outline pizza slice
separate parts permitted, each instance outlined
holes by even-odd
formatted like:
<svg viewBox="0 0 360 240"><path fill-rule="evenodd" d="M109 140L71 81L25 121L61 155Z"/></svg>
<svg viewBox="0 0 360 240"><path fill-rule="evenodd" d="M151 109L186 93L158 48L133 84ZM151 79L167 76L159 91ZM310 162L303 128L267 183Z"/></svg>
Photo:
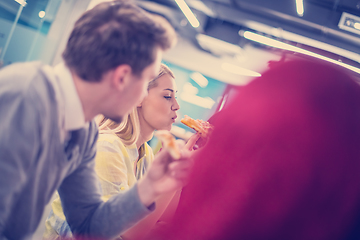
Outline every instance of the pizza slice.
<svg viewBox="0 0 360 240"><path fill-rule="evenodd" d="M168 131L166 130L159 130L155 132L155 136L163 143L163 147L167 150L174 159L178 159L181 157L180 150L173 135Z"/></svg>
<svg viewBox="0 0 360 240"><path fill-rule="evenodd" d="M198 120L193 119L190 117L186 115L185 114L183 119L181 119L181 123L182 123L200 133L202 137L207 138L213 129L213 125L212 125L208 122L202 120L196 119Z"/></svg>

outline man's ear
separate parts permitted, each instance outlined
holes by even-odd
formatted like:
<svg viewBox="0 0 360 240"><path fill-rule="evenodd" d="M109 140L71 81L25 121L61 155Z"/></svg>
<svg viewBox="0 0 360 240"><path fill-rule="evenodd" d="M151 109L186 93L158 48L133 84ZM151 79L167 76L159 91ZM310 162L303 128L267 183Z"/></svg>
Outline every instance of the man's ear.
<svg viewBox="0 0 360 240"><path fill-rule="evenodd" d="M113 74L111 82L112 82L112 85L115 89L122 90L129 84L129 81L131 81L131 76L132 70L130 66L126 64L122 64L115 68Z"/></svg>

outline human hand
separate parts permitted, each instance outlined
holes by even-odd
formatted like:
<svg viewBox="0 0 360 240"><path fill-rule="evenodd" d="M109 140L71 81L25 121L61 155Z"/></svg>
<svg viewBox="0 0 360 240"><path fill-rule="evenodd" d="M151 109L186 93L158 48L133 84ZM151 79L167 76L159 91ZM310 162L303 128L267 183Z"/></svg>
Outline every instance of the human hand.
<svg viewBox="0 0 360 240"><path fill-rule="evenodd" d="M194 134L190 137L185 145L185 148L190 151L195 150L197 149L196 145L198 141L201 137L201 134L198 132Z"/></svg>
<svg viewBox="0 0 360 240"><path fill-rule="evenodd" d="M174 160L166 149L164 149L156 155L154 160L145 176L138 182L138 191L140 199L143 203L147 206L154 202L156 198L165 193L178 190L185 185L193 164L191 157L190 159L191 154L189 150L184 146L184 142L181 140L177 140L176 142L179 146L181 155L180 159Z"/></svg>

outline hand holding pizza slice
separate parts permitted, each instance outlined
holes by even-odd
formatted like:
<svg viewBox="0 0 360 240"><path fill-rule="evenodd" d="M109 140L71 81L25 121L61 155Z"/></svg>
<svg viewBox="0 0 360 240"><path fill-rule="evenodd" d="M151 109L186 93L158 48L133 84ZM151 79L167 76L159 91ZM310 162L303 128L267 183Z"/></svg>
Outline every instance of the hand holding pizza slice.
<svg viewBox="0 0 360 240"><path fill-rule="evenodd" d="M204 146L206 143L213 129L213 125L212 125L208 122L199 119L195 120L190 117L186 115L185 115L181 122L187 126L193 129L197 132L197 134L191 138L189 140L187 144L187 145L191 146L189 147L190 151L191 149L195 150Z"/></svg>
<svg viewBox="0 0 360 240"><path fill-rule="evenodd" d="M213 126L208 122L198 119L196 120L186 115L185 115L183 119L181 119L181 123L182 123L189 127L193 129L197 132L201 134L201 137L206 138L208 137L211 132L213 128Z"/></svg>
<svg viewBox="0 0 360 240"><path fill-rule="evenodd" d="M165 130L159 130L155 132L155 136L163 143L163 147L167 150L174 159L179 159L181 156L179 146L178 146L174 137L169 131Z"/></svg>

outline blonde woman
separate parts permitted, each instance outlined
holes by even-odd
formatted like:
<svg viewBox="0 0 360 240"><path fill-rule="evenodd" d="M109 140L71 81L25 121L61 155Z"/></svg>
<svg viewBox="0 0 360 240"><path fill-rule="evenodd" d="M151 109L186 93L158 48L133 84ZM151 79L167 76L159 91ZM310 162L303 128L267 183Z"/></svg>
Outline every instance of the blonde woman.
<svg viewBox="0 0 360 240"><path fill-rule="evenodd" d="M97 116L97 122L99 126L99 136L97 144L97 152L95 169L99 179L104 201L108 200L113 196L132 187L138 180L142 178L150 164L152 163L154 156L152 149L147 143L153 136L155 130L170 130L172 125L177 117L176 111L180 109L174 94L177 92L174 74L166 65L162 64L158 76L149 82L148 89L148 94L143 100L128 116L122 123L118 124L102 116ZM175 193L171 193L158 199L155 211L127 232L123 233L123 238L140 238L150 230L164 213L168 205L174 206L170 203L173 198L176 202ZM44 235L44 239L55 239L68 238L72 236L70 229L65 221L65 217L62 212L60 199L58 197L52 204L52 210L46 222L46 229ZM196 140L194 135L192 143Z"/></svg>

